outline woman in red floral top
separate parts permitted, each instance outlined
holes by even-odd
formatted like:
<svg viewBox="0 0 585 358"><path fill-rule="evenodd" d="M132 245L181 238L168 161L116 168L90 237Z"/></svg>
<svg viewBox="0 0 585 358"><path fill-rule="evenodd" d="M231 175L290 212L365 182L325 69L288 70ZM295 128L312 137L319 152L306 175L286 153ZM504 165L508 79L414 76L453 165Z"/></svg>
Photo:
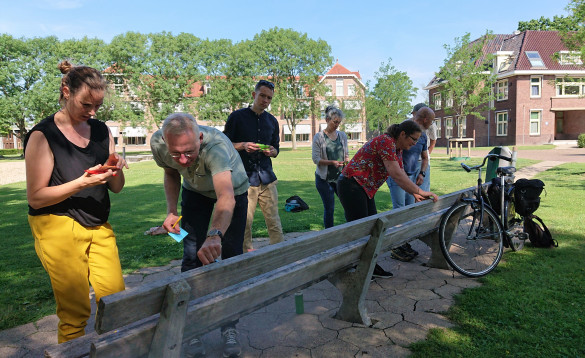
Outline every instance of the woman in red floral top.
<svg viewBox="0 0 585 358"><path fill-rule="evenodd" d="M403 169L402 150L406 150L417 143L422 131L419 125L413 121L404 121L404 122L390 126L385 133L372 139L362 147L358 151L345 167L338 179L337 184L338 195L345 212L345 217L348 222L376 214L377 212L374 199L375 194L389 176L403 189L408 193L413 194L418 202L430 197L434 201L438 200L437 195L431 192L424 191L410 180ZM393 277L391 273L384 270L377 264L373 276L386 278Z"/></svg>

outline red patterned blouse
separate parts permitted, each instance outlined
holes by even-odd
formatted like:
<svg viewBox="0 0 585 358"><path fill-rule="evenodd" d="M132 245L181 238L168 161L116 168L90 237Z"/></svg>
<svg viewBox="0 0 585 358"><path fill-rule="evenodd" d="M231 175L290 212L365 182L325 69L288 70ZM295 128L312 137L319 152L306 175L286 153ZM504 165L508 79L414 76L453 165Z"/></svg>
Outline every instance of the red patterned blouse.
<svg viewBox="0 0 585 358"><path fill-rule="evenodd" d="M350 178L353 177L363 188L369 198L373 198L378 189L382 186L389 176L383 162L384 160L391 161L397 161L400 167L403 168L402 150L396 148L396 144L395 139L385 133L374 138L362 146L345 167L342 172L343 176Z"/></svg>

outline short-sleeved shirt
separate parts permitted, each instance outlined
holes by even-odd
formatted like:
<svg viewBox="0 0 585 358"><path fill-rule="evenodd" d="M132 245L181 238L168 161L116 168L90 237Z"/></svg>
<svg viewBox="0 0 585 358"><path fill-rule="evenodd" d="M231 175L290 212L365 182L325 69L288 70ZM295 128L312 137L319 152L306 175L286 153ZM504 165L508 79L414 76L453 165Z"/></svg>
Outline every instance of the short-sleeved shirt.
<svg viewBox="0 0 585 358"><path fill-rule="evenodd" d="M395 139L387 134L383 134L372 139L363 146L358 151L345 167L342 172L343 176L354 178L363 188L369 198L373 198L378 189L383 185L389 176L383 161L397 161L400 167L403 168L402 150L397 149Z"/></svg>
<svg viewBox="0 0 585 358"><path fill-rule="evenodd" d="M183 178L183 187L190 190L210 198L217 199L213 184L213 175L226 171L231 171L234 194L239 195L247 192L249 185L247 176L239 155L233 146L232 142L220 131L211 127L199 126L200 133L203 133L203 138L198 156L191 166L185 168L178 164L170 155L162 136L162 129L155 132L151 139L151 149L154 159L159 167L175 169L180 173Z"/></svg>
<svg viewBox="0 0 585 358"><path fill-rule="evenodd" d="M423 131L416 144L407 150L403 150L402 154L404 163L404 169L407 175L413 175L419 169L418 162L421 157L421 153L428 150L427 145L427 137L424 131Z"/></svg>
<svg viewBox="0 0 585 358"><path fill-rule="evenodd" d="M233 143L246 142L252 142L261 144L272 145L279 153L279 127L278 122L275 117L265 110L259 115L249 107L237 110L231 113L225 125L224 133ZM252 186L257 186L274 182L277 178L273 171L271 158L265 155L262 151L258 151L249 153L242 149L239 153Z"/></svg>
<svg viewBox="0 0 585 358"><path fill-rule="evenodd" d="M433 122L429 128L425 130L425 132L427 136L427 148L430 148L430 141L432 140L436 140L437 138L437 133L438 129L434 121ZM429 160L430 158L430 152L429 154Z"/></svg>

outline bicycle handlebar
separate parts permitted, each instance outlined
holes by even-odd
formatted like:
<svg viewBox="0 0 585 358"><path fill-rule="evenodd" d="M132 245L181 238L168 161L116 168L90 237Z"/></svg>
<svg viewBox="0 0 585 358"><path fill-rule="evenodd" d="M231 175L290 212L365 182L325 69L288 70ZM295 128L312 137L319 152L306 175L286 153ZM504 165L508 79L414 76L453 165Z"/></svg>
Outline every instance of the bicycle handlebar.
<svg viewBox="0 0 585 358"><path fill-rule="evenodd" d="M511 162L512 158L508 157L498 154L487 154L489 155L485 156L482 163L478 165L470 167L466 165L466 164L462 162L461 165L467 172L470 172L473 168L473 170L477 170L485 165L485 164L488 159L493 160L500 159L505 160Z"/></svg>

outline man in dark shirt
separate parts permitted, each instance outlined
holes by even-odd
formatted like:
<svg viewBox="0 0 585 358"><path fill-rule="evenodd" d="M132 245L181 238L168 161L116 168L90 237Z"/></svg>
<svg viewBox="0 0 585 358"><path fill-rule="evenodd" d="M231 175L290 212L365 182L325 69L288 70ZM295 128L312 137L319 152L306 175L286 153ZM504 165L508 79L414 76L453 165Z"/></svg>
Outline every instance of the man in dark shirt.
<svg viewBox="0 0 585 358"><path fill-rule="evenodd" d="M250 107L237 110L231 113L226 123L224 133L229 138L240 155L250 182L250 187L248 191L248 205L247 220L243 248L244 252L253 250L251 229L257 204L258 202L264 215L271 245L283 241L283 234L282 227L278 212L278 204L277 179L272 168L271 157L276 157L279 152L279 126L275 117L266 111L271 102L274 92L274 86L270 81L260 80L252 93L253 103Z"/></svg>

